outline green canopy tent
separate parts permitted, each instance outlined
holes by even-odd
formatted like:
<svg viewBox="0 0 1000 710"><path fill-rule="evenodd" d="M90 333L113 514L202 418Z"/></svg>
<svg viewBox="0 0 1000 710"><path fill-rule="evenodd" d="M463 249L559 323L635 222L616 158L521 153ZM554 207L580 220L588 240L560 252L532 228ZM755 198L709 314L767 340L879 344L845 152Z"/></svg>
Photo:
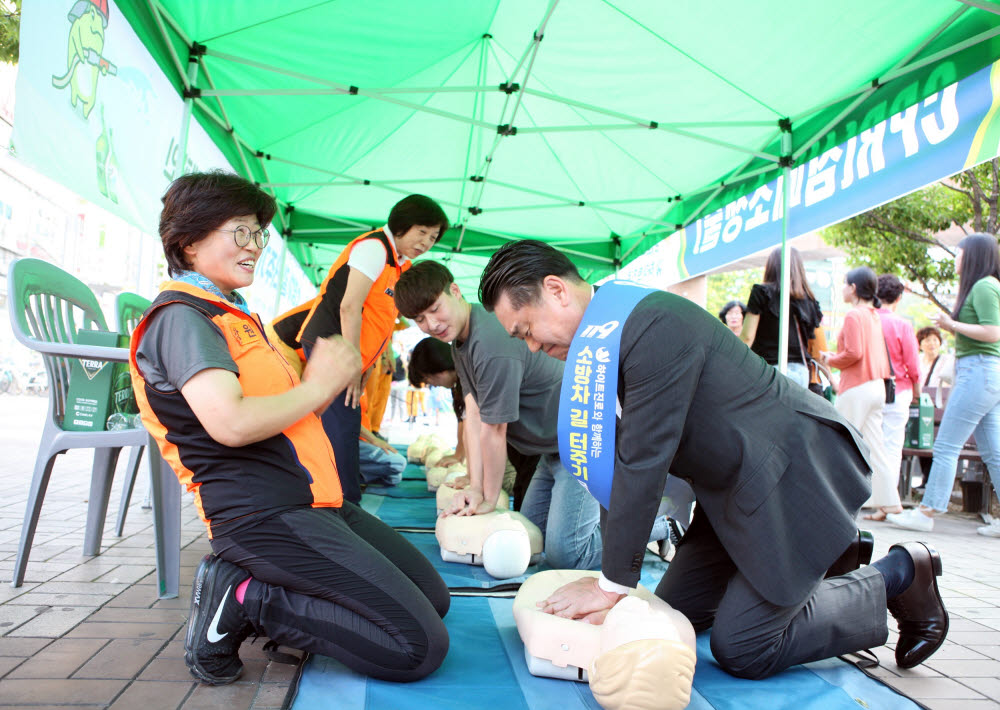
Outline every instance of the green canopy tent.
<svg viewBox="0 0 1000 710"><path fill-rule="evenodd" d="M456 224L439 249L472 256L487 255L509 238L540 237L564 249L592 280L607 275L683 225L776 175L782 166L781 125L791 129L790 158L798 164L885 116L893 102L914 101L1000 57L998 4L983 1L921 0L850 0L831 4L796 0L655 2L586 0L449 2L270 0L195 4L184 0L122 0L120 8L180 93L193 99L194 114L236 165L274 193L286 211L280 220L298 259L319 279L342 245L362 230L382 223L393 201L413 191L432 195L444 205Z"/></svg>
<svg viewBox="0 0 1000 710"><path fill-rule="evenodd" d="M846 0L836 3L794 0L694 0L665 3L652 0L508 0L403 2L399 0L254 0L199 4L183 0L120 0L120 10L231 163L274 194L283 208L277 220L295 257L317 284L346 241L382 223L395 200L414 191L434 196L455 222L434 252L448 260L471 296L485 258L508 239L542 238L568 254L591 282L614 272L661 240L827 151L1000 58L1000 4L986 0Z"/></svg>

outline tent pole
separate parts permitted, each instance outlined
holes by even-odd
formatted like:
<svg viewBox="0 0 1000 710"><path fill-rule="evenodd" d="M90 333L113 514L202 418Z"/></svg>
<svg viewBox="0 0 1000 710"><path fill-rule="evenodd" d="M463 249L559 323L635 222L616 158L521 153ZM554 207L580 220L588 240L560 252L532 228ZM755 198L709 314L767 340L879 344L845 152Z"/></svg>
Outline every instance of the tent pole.
<svg viewBox="0 0 1000 710"><path fill-rule="evenodd" d="M273 312L276 316L282 312L280 305L283 292L283 286L285 277L286 263L286 256L289 250L288 244L285 236L283 234L282 239L282 248L279 259L279 265L277 283L277 287L274 300ZM292 231L289 227L289 233Z"/></svg>
<svg viewBox="0 0 1000 710"><path fill-rule="evenodd" d="M788 253L789 188L792 142L791 123L786 119L779 123L782 127L781 150L786 159L782 161L782 207L781 276L779 330L778 351L779 355L778 368L781 373L787 374L788 361L787 352L788 348L790 300L790 267Z"/></svg>
<svg viewBox="0 0 1000 710"><path fill-rule="evenodd" d="M193 97L185 97L180 136L178 142L178 157L173 174L173 179L185 173L185 168L188 139L194 101ZM189 56L187 72L185 78L188 86L193 86L196 80L199 67L198 56Z"/></svg>

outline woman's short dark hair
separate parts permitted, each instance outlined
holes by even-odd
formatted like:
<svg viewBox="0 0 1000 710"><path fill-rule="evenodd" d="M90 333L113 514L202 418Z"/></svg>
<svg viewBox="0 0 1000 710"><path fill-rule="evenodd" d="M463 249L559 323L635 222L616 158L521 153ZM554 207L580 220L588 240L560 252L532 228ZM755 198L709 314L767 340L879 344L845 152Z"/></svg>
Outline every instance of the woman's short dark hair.
<svg viewBox="0 0 1000 710"><path fill-rule="evenodd" d="M885 303L896 303L900 298L904 290L904 285L896 275L886 273L878 276L877 283L877 293L880 300Z"/></svg>
<svg viewBox="0 0 1000 710"><path fill-rule="evenodd" d="M849 271L846 276L846 283L855 286L856 293L859 299L866 301L871 301L875 308L881 307L881 301L878 296L878 280L873 270L865 266L861 266Z"/></svg>
<svg viewBox="0 0 1000 710"><path fill-rule="evenodd" d="M732 308L736 307L740 308L742 315L745 316L747 312L747 305L738 300L733 300L726 303L719 312L718 315L721 321L725 323L727 314Z"/></svg>
<svg viewBox="0 0 1000 710"><path fill-rule="evenodd" d="M582 282L579 272L566 255L546 243L536 240L520 240L507 243L492 255L482 275L479 290L480 301L486 310L492 312L501 295L506 293L513 309L518 309L537 300L541 291L541 284L546 276L553 275L571 281Z"/></svg>
<svg viewBox="0 0 1000 710"><path fill-rule="evenodd" d="M402 236L414 226L423 226L428 227L439 226L440 230L435 242L441 238L449 227L449 221L444 211L436 201L424 195L414 194L406 197L396 203L390 212L387 223L391 232L394 237Z"/></svg>
<svg viewBox="0 0 1000 710"><path fill-rule="evenodd" d="M179 177L171 183L162 199L164 205L160 215L159 230L170 275L175 275L190 268L184 253L184 248L198 242L232 218L252 214L256 216L262 229L271 223L277 208L276 200L251 182L236 174L218 170L204 173L190 173Z"/></svg>
<svg viewBox="0 0 1000 710"><path fill-rule="evenodd" d="M943 343L943 340L941 332L937 327L931 326L927 326L918 330L916 334L916 339L919 345L928 337L933 336L938 339L939 343Z"/></svg>
<svg viewBox="0 0 1000 710"><path fill-rule="evenodd" d="M960 312L968 295L975 283L984 278L991 276L1000 280L1000 253L996 236L988 233L976 233L964 237L957 246L963 250L958 293L955 306L952 312L952 317L957 320Z"/></svg>
<svg viewBox="0 0 1000 710"><path fill-rule="evenodd" d="M448 268L436 261L424 260L414 264L402 274L395 287L393 297L397 310L405 317L412 318L427 310L454 281L454 277Z"/></svg>

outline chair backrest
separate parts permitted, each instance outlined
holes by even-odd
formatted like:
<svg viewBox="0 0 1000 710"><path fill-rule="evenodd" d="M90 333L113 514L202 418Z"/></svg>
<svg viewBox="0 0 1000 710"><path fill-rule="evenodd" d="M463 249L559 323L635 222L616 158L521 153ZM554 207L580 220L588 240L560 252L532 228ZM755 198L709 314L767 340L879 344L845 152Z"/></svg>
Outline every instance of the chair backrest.
<svg viewBox="0 0 1000 710"><path fill-rule="evenodd" d="M130 335L141 319L146 310L151 306L151 301L137 294L130 292L121 292L116 298L117 331L121 334Z"/></svg>
<svg viewBox="0 0 1000 710"><path fill-rule="evenodd" d="M37 342L76 343L78 332L82 329L107 330L107 324L95 295L82 281L50 263L35 258L21 258L12 262L8 272L8 308L14 336L27 347L38 351ZM70 375L70 358L42 354L49 380L49 412L54 421L61 422L64 416Z"/></svg>

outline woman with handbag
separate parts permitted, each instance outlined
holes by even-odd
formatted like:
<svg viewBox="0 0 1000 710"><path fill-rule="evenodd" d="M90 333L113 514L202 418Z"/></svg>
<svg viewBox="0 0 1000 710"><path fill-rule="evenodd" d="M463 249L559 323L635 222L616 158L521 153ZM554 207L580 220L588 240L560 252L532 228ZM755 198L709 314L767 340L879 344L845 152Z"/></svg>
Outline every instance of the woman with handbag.
<svg viewBox="0 0 1000 710"><path fill-rule="evenodd" d="M935 512L946 512L956 477L958 456L969 436L974 434L984 462L992 476L1000 475L1000 254L996 237L990 234L974 234L966 237L959 243L955 261L955 270L960 276L957 302L951 314L939 313L934 316L936 326L956 335L956 378L934 444L933 462L921 507L888 518L895 526L928 532L933 529ZM990 525L981 534L992 536Z"/></svg>
<svg viewBox="0 0 1000 710"><path fill-rule="evenodd" d="M867 505L879 507L879 511L868 518L874 520L884 520L884 514L901 512L897 495L894 505L890 489L895 490L883 438L883 407L890 399L890 383L894 394L894 382L883 334L881 321L876 309L882 305L877 295L877 277L869 267L859 267L848 272L843 291L843 301L854 306L847 314L837 340L837 353L823 353L823 362L841 371L840 387L835 405L838 411L860 431L869 448L873 473L872 484L873 494Z"/></svg>
<svg viewBox="0 0 1000 710"><path fill-rule="evenodd" d="M769 364L777 366L779 359L779 323L780 305L781 247L771 251L766 264L764 274L764 283L753 285L749 298L740 337L752 350ZM803 341L809 341L822 320L822 312L807 282L804 265L797 249L789 248L790 291L789 298L789 312L791 317L787 347L787 376L803 387L808 387L810 378L805 359L808 347L803 347Z"/></svg>

